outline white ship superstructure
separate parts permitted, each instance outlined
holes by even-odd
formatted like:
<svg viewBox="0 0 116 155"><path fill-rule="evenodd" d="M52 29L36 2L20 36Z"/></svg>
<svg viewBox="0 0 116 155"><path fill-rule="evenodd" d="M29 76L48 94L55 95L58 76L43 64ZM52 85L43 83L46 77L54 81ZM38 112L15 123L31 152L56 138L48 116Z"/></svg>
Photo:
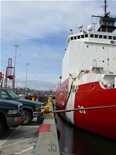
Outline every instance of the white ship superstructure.
<svg viewBox="0 0 116 155"><path fill-rule="evenodd" d="M65 52L64 54L62 66L62 82L66 80L69 75L75 79L82 70L84 75L85 76L82 76L81 75L80 80L77 81L77 84L84 84L82 83L97 81L103 79L104 73L110 74L114 77L113 75L116 74L116 34L110 33L93 31L90 29L92 31L90 31L83 33L83 32L75 34L70 34L68 38L68 47ZM92 73L89 77L89 74L84 74L84 72L87 70ZM95 74L94 73L101 74L101 78Z"/></svg>

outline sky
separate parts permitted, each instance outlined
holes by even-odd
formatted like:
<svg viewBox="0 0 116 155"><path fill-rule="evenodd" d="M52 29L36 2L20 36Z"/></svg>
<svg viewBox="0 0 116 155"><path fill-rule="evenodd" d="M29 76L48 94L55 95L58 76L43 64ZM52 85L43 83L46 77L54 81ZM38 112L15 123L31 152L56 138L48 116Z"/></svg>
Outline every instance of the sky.
<svg viewBox="0 0 116 155"><path fill-rule="evenodd" d="M82 29L87 30L87 25L92 25L92 23L97 23L95 28L97 29L99 21L99 18L93 19L91 15L104 15L103 8L104 4L104 0L85 0L63 1L59 0L59 1L54 0L50 1L38 0L17 0L13 1L9 0L0 0L0 20L1 22L0 27L1 31L0 40L1 40L0 45L0 70L4 75L6 72L6 68L8 65L8 58L12 58L12 66L14 66L15 58L15 52L16 54L16 61L15 72L16 76L15 81L15 87L27 87L31 89L42 90L55 90L57 85L60 80L59 78L62 73L62 60L67 43L67 39L70 29L72 29L74 34L79 32L78 25L83 24L84 28ZM116 15L115 12L116 1L107 0L108 6L107 10L110 11L112 16ZM11 81L8 79L8 86L11 86ZM18 48L14 47L15 43L20 46ZM27 85L25 84L27 79ZM29 65L26 64L29 63Z"/></svg>

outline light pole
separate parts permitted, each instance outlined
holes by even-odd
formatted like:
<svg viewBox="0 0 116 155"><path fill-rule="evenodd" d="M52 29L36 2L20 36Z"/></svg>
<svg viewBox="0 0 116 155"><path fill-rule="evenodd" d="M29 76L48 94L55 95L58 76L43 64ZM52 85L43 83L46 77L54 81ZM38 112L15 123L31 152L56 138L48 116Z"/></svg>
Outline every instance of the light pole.
<svg viewBox="0 0 116 155"><path fill-rule="evenodd" d="M12 88L13 92L14 91L15 85L15 72L16 62L16 58L17 48L20 46L17 44L14 45L15 49L15 54L14 67L13 77Z"/></svg>
<svg viewBox="0 0 116 155"><path fill-rule="evenodd" d="M26 77L25 90L25 96L26 94L27 82L27 77L28 67L29 63L26 63Z"/></svg>

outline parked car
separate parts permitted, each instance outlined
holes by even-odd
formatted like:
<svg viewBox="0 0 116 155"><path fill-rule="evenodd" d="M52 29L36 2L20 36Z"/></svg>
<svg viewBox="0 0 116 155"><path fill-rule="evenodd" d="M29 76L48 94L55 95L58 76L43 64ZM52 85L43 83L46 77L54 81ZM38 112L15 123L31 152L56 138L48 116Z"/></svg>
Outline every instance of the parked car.
<svg viewBox="0 0 116 155"><path fill-rule="evenodd" d="M24 118L23 105L20 103L15 101L5 100L0 99L0 136L1 134L4 129L5 128L12 127L16 127L18 126L23 122Z"/></svg>
<svg viewBox="0 0 116 155"><path fill-rule="evenodd" d="M0 99L11 100L19 102L23 104L23 109L25 114L25 118L23 124L25 125L30 124L31 120L35 117L38 117L42 115L43 114L42 109L42 104L39 102L32 101L20 98L19 96L14 93L9 89L5 88L0 88Z"/></svg>
<svg viewBox="0 0 116 155"><path fill-rule="evenodd" d="M37 95L37 93L33 93L35 94L29 94L25 96L25 99L32 100L33 97L35 101L37 98L39 102L46 103L48 102L48 96L41 95Z"/></svg>

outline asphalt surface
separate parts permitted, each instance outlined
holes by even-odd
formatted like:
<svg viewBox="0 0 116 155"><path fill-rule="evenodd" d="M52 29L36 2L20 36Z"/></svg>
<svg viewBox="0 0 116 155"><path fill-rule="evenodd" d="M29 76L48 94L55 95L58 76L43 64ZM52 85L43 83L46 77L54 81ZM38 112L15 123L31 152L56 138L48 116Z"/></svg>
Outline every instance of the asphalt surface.
<svg viewBox="0 0 116 155"><path fill-rule="evenodd" d="M0 154L3 155L31 155L33 154L37 139L37 131L41 123L41 121L37 122L37 118L33 119L30 125L22 125L16 128L10 128L4 131L3 135L0 138ZM43 118L39 119L42 120L42 119Z"/></svg>

